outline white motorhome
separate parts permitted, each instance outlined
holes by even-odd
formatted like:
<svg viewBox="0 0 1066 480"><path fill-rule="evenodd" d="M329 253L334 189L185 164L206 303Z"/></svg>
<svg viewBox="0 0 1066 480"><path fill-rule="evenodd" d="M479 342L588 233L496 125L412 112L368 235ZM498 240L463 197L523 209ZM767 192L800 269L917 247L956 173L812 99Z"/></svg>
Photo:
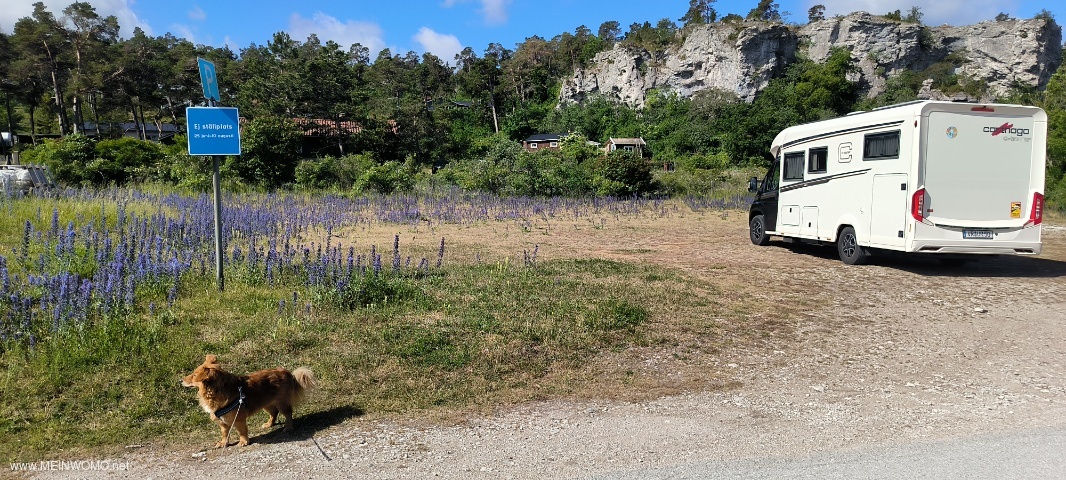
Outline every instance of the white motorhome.
<svg viewBox="0 0 1066 480"><path fill-rule="evenodd" d="M777 134L770 151L776 160L761 183L753 176L748 188L757 194L749 213L749 232L752 243L765 246L773 235L792 241L836 244L841 260L849 264L862 264L875 249L936 254L955 261L965 257L944 254L988 254L1031 255L1040 254L1044 199L1047 116L1040 108L1016 105L915 101L788 128Z"/></svg>

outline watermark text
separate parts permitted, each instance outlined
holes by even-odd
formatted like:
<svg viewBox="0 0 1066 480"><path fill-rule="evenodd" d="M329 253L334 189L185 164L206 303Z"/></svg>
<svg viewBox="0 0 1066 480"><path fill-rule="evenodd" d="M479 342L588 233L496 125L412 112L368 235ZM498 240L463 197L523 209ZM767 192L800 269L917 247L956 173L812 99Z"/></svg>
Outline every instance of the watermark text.
<svg viewBox="0 0 1066 480"><path fill-rule="evenodd" d="M122 461L105 459L103 460L44 460L36 462L16 463L10 463L11 471L22 472L47 471L126 471L131 470L131 461Z"/></svg>

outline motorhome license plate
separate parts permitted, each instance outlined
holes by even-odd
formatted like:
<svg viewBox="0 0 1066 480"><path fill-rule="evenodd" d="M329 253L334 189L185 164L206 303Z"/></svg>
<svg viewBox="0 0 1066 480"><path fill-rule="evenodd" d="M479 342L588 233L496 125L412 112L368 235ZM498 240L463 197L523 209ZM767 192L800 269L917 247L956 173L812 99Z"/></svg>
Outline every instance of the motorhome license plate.
<svg viewBox="0 0 1066 480"><path fill-rule="evenodd" d="M963 239L993 239L993 232L990 230L963 230Z"/></svg>

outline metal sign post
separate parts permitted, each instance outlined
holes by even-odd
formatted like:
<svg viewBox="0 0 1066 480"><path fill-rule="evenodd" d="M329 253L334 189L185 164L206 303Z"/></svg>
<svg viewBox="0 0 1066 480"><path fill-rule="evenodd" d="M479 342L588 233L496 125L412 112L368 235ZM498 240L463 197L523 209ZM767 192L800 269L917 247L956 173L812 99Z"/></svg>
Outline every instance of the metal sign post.
<svg viewBox="0 0 1066 480"><path fill-rule="evenodd" d="M196 58L202 83L204 97L209 107L195 107L187 109L187 126L189 155L210 155L212 159L213 174L212 178L213 190L216 266L216 277L219 291L224 291L221 186L219 167L221 155L240 155L239 115L236 108L223 108L219 106L220 96L214 63L202 58Z"/></svg>
<svg viewBox="0 0 1066 480"><path fill-rule="evenodd" d="M218 288L220 292L224 291L223 256L222 225L222 209L220 179L219 166L219 155L212 155L213 171L212 183L213 187L214 229L214 234L216 258L216 277Z"/></svg>

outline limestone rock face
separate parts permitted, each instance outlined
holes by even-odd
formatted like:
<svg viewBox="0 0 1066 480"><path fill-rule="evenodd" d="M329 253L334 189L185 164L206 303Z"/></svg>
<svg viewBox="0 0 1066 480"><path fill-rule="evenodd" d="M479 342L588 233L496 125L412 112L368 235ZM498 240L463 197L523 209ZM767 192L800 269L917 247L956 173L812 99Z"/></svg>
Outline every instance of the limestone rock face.
<svg viewBox="0 0 1066 480"><path fill-rule="evenodd" d="M687 97L703 89L714 88L732 92L745 101L750 100L800 54L819 62L824 61L833 47L843 47L850 51L859 68L854 77L866 94L872 96L883 91L888 78L908 70L921 72L934 65L950 62L960 80L984 82L988 87L988 97L1006 93L1015 85L1043 88L1062 60L1062 35L1060 26L1042 19L991 21L960 27L945 26L933 27L895 21L857 11L847 16L830 18L798 27L762 22L720 23L684 29L682 43L663 52L649 52L619 45L596 56L589 67L576 70L572 77L564 80L560 95L560 103L580 102L591 96L601 95L639 107L643 106L649 91L654 89Z"/></svg>
<svg viewBox="0 0 1066 480"><path fill-rule="evenodd" d="M717 88L733 92L739 97L748 101L794 58L797 43L795 33L783 25L743 26L737 29L702 26L688 31L684 42L679 48L660 54L618 46L595 56L592 68L578 70L563 85L560 98L565 102L579 102L590 96L603 95L636 106L643 105L648 91L653 89L674 92L686 97L706 88Z"/></svg>

